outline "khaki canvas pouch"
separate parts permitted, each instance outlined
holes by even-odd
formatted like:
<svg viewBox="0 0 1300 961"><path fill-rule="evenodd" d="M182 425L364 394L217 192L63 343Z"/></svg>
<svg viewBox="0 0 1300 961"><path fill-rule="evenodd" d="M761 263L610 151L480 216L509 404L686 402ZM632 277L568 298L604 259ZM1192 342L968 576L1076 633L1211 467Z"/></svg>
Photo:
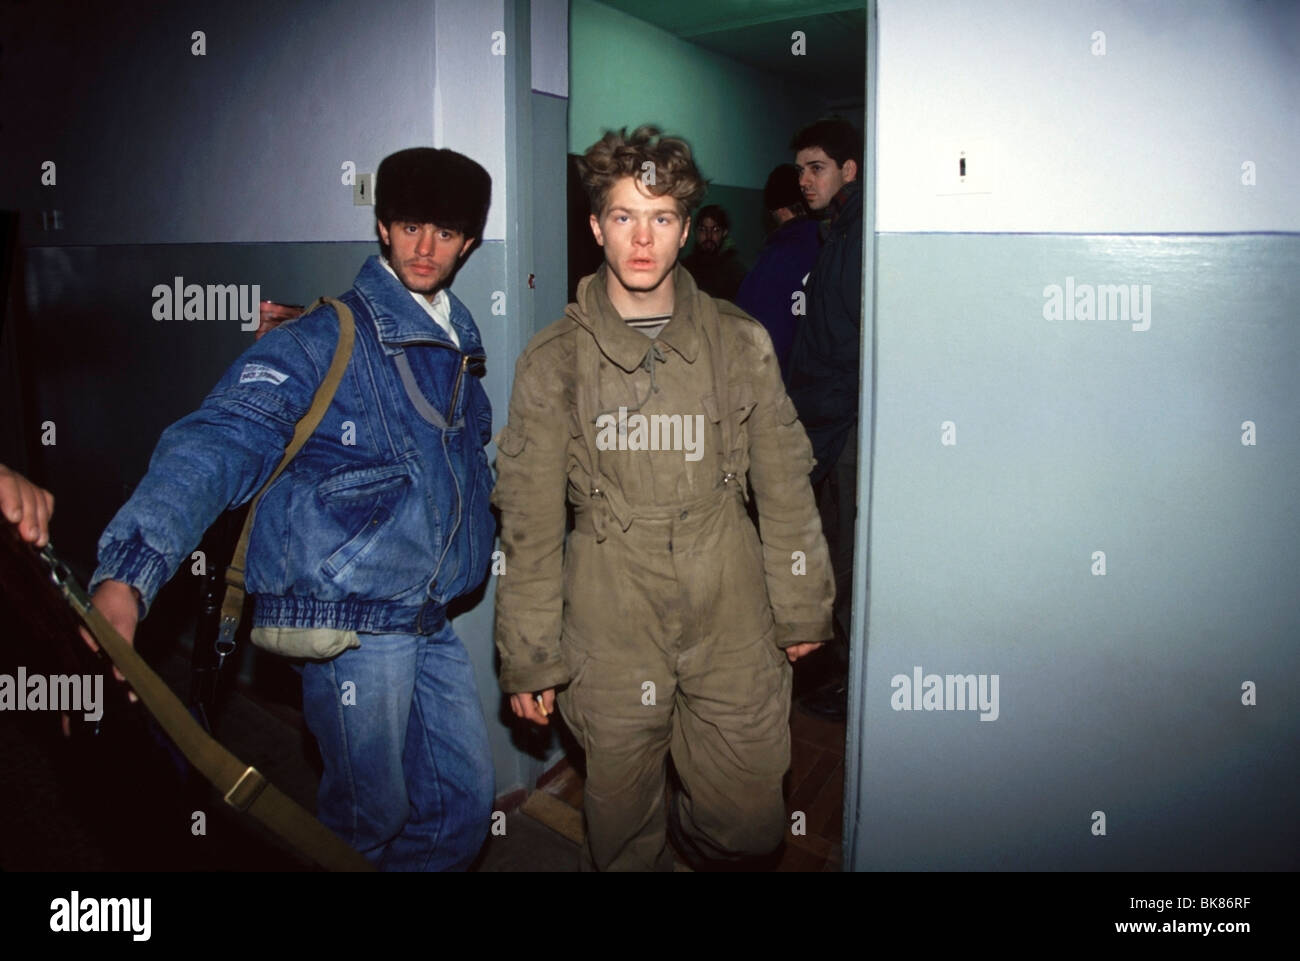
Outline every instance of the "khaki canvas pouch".
<svg viewBox="0 0 1300 961"><path fill-rule="evenodd" d="M285 657L319 660L330 659L351 648L360 648L360 643L357 631L323 628L258 627L253 629L250 636L252 643L263 649Z"/></svg>

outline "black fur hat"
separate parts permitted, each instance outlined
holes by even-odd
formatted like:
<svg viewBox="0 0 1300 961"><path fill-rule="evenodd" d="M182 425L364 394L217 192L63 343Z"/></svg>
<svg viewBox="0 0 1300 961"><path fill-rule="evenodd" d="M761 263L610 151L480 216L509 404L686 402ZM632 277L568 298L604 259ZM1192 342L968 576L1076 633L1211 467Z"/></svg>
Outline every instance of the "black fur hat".
<svg viewBox="0 0 1300 961"><path fill-rule="evenodd" d="M481 239L490 203L491 179L486 170L473 160L453 150L417 147L392 153L380 163L376 176L375 193L377 219L386 225L396 221L436 224L440 227L459 231L467 238Z"/></svg>

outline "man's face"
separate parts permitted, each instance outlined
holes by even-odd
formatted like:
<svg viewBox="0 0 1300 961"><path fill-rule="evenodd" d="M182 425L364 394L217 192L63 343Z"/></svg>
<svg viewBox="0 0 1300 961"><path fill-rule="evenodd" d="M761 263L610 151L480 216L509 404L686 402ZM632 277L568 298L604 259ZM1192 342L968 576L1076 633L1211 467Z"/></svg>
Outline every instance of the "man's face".
<svg viewBox="0 0 1300 961"><path fill-rule="evenodd" d="M457 263L469 250L475 238L466 238L458 231L443 228L431 223L420 224L394 220L390 225L378 224L383 243L390 246L389 263L407 290L429 297L448 281L455 269Z"/></svg>
<svg viewBox="0 0 1300 961"><path fill-rule="evenodd" d="M800 189L810 209L816 212L825 209L844 184L855 180L857 175L857 164L853 159L846 160L841 167L819 147L808 147L797 152L795 162L798 173Z"/></svg>
<svg viewBox="0 0 1300 961"><path fill-rule="evenodd" d="M618 181L609 192L606 209L601 218L591 215L590 224L597 243L604 247L606 263L619 284L628 292L649 292L657 289L674 267L679 252L689 236L690 221L679 213L677 202L670 196L657 197L647 192L636 177L629 176Z"/></svg>
<svg viewBox="0 0 1300 961"><path fill-rule="evenodd" d="M697 229L697 248L709 253L717 253L721 248L728 232L715 220L711 217L704 217L699 222Z"/></svg>

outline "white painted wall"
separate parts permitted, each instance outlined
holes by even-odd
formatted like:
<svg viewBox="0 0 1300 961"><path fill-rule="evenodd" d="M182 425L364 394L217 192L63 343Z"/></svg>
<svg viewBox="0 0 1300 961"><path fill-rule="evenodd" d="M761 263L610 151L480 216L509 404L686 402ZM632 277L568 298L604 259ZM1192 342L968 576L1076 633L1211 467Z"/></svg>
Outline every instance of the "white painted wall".
<svg viewBox="0 0 1300 961"><path fill-rule="evenodd" d="M494 52L528 40L512 36L505 22L504 0L439 0L436 5L435 32L437 38L436 75L433 91L433 145L454 149L471 157L484 166L492 178L492 203L485 231L486 240L504 240L506 235L506 163L505 56Z"/></svg>
<svg viewBox="0 0 1300 961"><path fill-rule="evenodd" d="M877 227L880 231L1153 232L1300 231L1300 183L1294 171L1300 148L1300 3L1290 0L1059 0L879 0L879 55ZM953 195L958 152L968 150L973 193ZM1254 162L1256 186L1243 185L1243 162ZM1096 31L1104 32L1105 54L1093 55Z"/></svg>
<svg viewBox="0 0 1300 961"><path fill-rule="evenodd" d="M5 147L0 156L0 205L22 211L23 241L29 244L118 244L358 241L374 239L373 208L354 206L340 166L352 160L360 171L373 171L386 154L413 145L449 146L481 162L493 177L493 201L485 239L505 238L506 177L504 57L492 53L493 31L504 30L504 0L393 0L367 5L350 0L181 0L132 18L115 7L54 2L0 24L6 81L30 84L26 94L7 99L3 109ZM63 230L42 230L40 212L61 210ZM56 162L57 185L40 185L41 162ZM193 32L205 35L205 55L192 54Z"/></svg>

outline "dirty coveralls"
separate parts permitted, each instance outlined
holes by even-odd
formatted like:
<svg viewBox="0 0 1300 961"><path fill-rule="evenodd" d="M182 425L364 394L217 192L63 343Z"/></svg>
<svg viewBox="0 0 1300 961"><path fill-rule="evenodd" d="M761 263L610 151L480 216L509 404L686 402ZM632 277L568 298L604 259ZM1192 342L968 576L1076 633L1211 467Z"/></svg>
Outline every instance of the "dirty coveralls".
<svg viewBox="0 0 1300 961"><path fill-rule="evenodd" d="M607 297L604 267L581 282L564 318L537 334L518 361L507 424L498 439L498 483L492 499L501 511L505 571L496 584L496 633L504 692L532 692L559 686L559 709L586 752L585 810L588 832L582 867L604 870L671 870L664 791L669 749L684 789L674 797L673 833L692 858L734 860L775 850L787 827L781 782L789 764L790 665L781 648L830 638L833 579L809 480L811 445L784 390L769 336L761 325L732 305L701 293L685 268L674 268L675 308L669 323L653 341L624 322ZM665 430L637 433L634 415L678 415L692 433ZM629 430L615 443L596 426L618 418L624 406ZM744 508L750 484L756 503L763 542ZM574 528L566 537L566 501L574 509ZM646 443L675 449L633 449Z"/></svg>

